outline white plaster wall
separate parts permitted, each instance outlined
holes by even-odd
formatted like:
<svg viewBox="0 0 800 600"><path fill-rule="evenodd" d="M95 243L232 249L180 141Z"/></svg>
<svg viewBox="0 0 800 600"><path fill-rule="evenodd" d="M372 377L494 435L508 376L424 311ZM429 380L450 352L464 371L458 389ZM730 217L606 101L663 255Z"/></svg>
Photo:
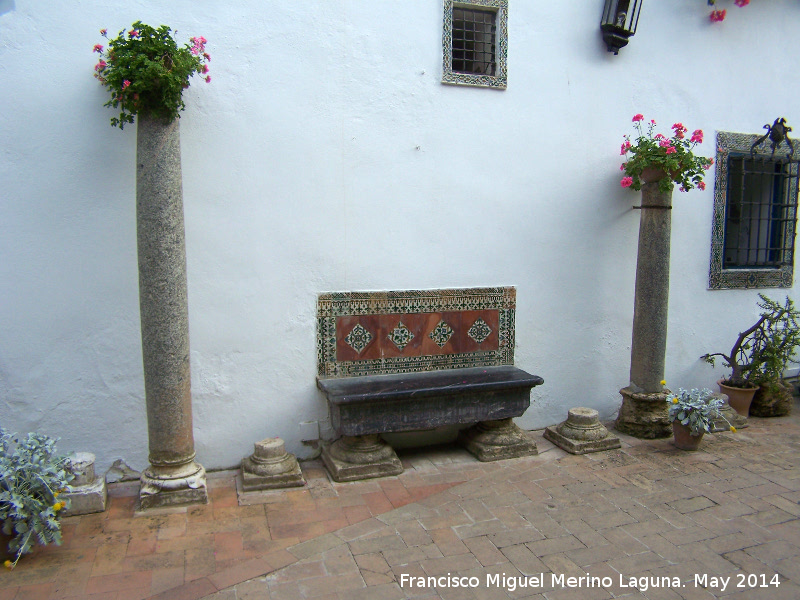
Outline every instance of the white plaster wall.
<svg viewBox="0 0 800 600"><path fill-rule="evenodd" d="M195 436L198 458L208 469L234 466L265 436L282 436L290 452L309 455L301 440L328 412L316 385L315 305L318 292L514 285L518 291L516 363L546 380L520 424L531 429L562 421L569 407L584 405L613 417L628 377L638 219L637 194L619 187L619 146L635 112L657 120L665 132L675 120L706 131L705 155L713 155L715 130L755 132L779 115L797 126L799 84L785 49L798 30L800 8L791 0L728 7L728 20L712 27L702 0L645 3L637 34L617 57L605 51L598 28L603 2L509 1L509 86L506 92L441 85L441 1L411 0L404 3L371 0L110 2L89 0L78 3L0 0L0 425L15 431L39 430L62 438L60 449L94 451L100 473L119 457L138 469L147 464L147 438L139 334L135 232L135 129L111 129L104 91L91 76L100 27L116 33L137 19L178 29L180 42L196 34L208 38L212 84L196 79L185 95L187 108L181 121L188 266ZM709 386L724 372L697 361L701 353L728 348L734 336L756 316L757 291L707 291L713 192L675 193L667 378L672 387ZM766 290L771 297L798 296L798 283L790 290Z"/></svg>

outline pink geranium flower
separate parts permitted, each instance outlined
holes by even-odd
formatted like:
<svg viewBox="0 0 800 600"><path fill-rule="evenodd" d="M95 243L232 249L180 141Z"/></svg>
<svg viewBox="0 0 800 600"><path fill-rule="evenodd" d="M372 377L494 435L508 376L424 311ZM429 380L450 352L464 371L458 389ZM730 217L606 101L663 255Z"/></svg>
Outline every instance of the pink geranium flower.
<svg viewBox="0 0 800 600"><path fill-rule="evenodd" d="M735 2L736 6L741 7L743 7L749 4L750 0L735 0Z"/></svg>
<svg viewBox="0 0 800 600"><path fill-rule="evenodd" d="M712 22L720 22L724 20L726 15L726 10L715 10L710 13L709 17Z"/></svg>
<svg viewBox="0 0 800 600"><path fill-rule="evenodd" d="M128 32L129 37L134 38L139 36L139 32L137 30L133 29Z"/></svg>
<svg viewBox="0 0 800 600"><path fill-rule="evenodd" d="M698 189L703 190L707 189L706 188L706 186L705 182L701 181L697 183L697 185Z"/></svg>
<svg viewBox="0 0 800 600"><path fill-rule="evenodd" d="M670 146L666 148L666 154L671 154L676 153L676 149L674 146Z"/></svg>
<svg viewBox="0 0 800 600"><path fill-rule="evenodd" d="M93 52L102 53L103 51L103 45L99 44L95 44L93 48Z"/></svg>
<svg viewBox="0 0 800 600"><path fill-rule="evenodd" d="M695 130L692 135L690 141L694 143L702 143L703 141L703 134L702 130Z"/></svg>
<svg viewBox="0 0 800 600"><path fill-rule="evenodd" d="M628 176L621 178L620 186L625 187L629 187L632 185L633 181L632 177Z"/></svg>
<svg viewBox="0 0 800 600"><path fill-rule="evenodd" d="M644 117L643 116L642 114L635 114L632 120L633 122L642 121Z"/></svg>
<svg viewBox="0 0 800 600"><path fill-rule="evenodd" d="M123 82L122 89L125 89L132 84L131 83L129 80L124 80Z"/></svg>

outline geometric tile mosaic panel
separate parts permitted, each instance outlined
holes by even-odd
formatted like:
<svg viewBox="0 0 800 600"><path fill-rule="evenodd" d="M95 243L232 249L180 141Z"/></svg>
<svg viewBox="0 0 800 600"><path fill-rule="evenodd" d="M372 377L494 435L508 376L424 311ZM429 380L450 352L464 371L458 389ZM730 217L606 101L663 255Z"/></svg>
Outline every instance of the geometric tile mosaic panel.
<svg viewBox="0 0 800 600"><path fill-rule="evenodd" d="M317 322L318 377L337 377L425 371L482 366L513 365L516 290L512 287L410 291L329 293L318 296Z"/></svg>

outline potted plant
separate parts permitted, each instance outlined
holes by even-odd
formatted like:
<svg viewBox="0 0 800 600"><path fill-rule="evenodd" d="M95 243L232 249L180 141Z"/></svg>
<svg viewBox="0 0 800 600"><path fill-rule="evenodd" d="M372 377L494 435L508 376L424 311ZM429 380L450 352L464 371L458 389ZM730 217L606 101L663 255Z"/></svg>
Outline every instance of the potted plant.
<svg viewBox="0 0 800 600"><path fill-rule="evenodd" d="M762 333L754 349L759 355L759 369L753 380L759 385L750 408L750 414L761 417L783 416L790 412L793 401L792 387L783 382L784 373L794 358L795 352L800 343L800 311L795 309L793 301L787 297L783 305L761 295L761 306L769 313L762 329Z"/></svg>
<svg viewBox="0 0 800 600"><path fill-rule="evenodd" d="M674 436L674 445L679 449L692 451L697 450L705 432L711 432L715 420L720 419L726 420L720 411L724 403L722 398L714 397L710 389L693 389L689 391L682 389L667 398L669 419L672 424ZM735 428L728 423L730 430L735 433Z"/></svg>
<svg viewBox="0 0 800 600"><path fill-rule="evenodd" d="M110 99L104 105L120 110L120 116L111 118L111 124L123 130L125 123L134 123L134 115L140 114L161 119L168 122L173 121L185 107L182 97L183 90L189 87L189 78L196 73L200 74L207 83L211 81L207 63L211 58L205 50L206 39L201 36L190 38L191 45L178 46L169 27L162 25L156 29L137 20L129 31L120 31L117 37L108 41L107 48L102 44L95 44L93 51L101 55L94 69L94 75L110 92ZM99 32L108 40L107 30L103 29Z"/></svg>
<svg viewBox="0 0 800 600"><path fill-rule="evenodd" d="M7 553L9 557L3 564L8 568L13 568L23 554L30 553L35 542L45 546L50 543L61 544L59 510L68 507L68 500L58 500L59 493L68 490L68 483L73 477L67 468L67 458L58 454L56 450L56 440L40 434L30 433L24 438L19 438L0 429L0 521L5 542L0 550Z"/></svg>
<svg viewBox="0 0 800 600"><path fill-rule="evenodd" d="M715 366L715 358L719 356L725 365L731 369L731 374L728 378L718 381L720 391L728 395L731 406L742 415L748 416L754 395L762 384L768 387L777 386L800 340L797 324L799 314L794 308L792 301L787 297L784 306L759 293L760 301L758 305L761 310L758 320L750 327L739 334L728 354L722 353L713 353L705 354L700 358Z"/></svg>
<svg viewBox="0 0 800 600"><path fill-rule="evenodd" d="M630 135L625 135L619 154L627 158L620 168L625 174L621 181L621 185L639 191L643 183L658 182L658 189L663 192L671 191L675 184L679 184L679 189L684 192L696 187L704 191L706 185L702 180L705 172L713 163L713 159L694 155L693 150L696 145L703 142L703 131L698 129L687 138L688 129L681 123L673 124L671 138L659 133L653 134L656 124L655 120L651 120L644 131L642 125L644 118L642 114L635 114L632 120L637 131L636 141L632 143Z"/></svg>

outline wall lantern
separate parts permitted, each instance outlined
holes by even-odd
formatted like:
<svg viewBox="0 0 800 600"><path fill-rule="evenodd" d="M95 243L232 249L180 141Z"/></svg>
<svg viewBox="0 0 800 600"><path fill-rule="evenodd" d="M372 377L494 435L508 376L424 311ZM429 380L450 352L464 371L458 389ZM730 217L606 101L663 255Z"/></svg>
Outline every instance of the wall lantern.
<svg viewBox="0 0 800 600"><path fill-rule="evenodd" d="M642 0L605 0L605 6L601 24L602 35L609 51L617 55L620 48L627 45L629 37L634 35L637 27Z"/></svg>

